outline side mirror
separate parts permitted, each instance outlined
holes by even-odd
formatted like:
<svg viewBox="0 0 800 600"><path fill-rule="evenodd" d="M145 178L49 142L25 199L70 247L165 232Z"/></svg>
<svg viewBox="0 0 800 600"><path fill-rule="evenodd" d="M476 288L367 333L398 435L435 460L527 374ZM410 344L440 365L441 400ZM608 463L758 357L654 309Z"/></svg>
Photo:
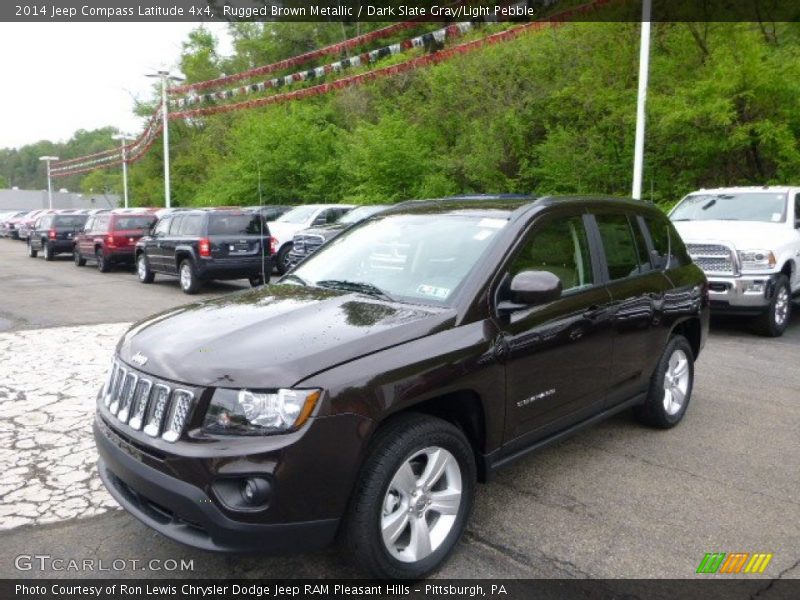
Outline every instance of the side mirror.
<svg viewBox="0 0 800 600"><path fill-rule="evenodd" d="M503 301L498 304L498 310L502 313L508 313L528 308L535 305L544 304L559 299L562 293L562 282L556 275L546 271L520 271L512 280L509 287L510 301Z"/></svg>

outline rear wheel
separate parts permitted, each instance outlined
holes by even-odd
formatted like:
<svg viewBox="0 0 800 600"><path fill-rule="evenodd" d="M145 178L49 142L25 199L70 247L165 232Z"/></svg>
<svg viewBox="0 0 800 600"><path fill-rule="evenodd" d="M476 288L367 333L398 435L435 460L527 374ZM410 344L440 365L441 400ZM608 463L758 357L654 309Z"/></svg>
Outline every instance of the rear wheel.
<svg viewBox="0 0 800 600"><path fill-rule="evenodd" d="M189 294L195 294L201 288L201 283L196 273L194 265L190 259L185 259L180 263L179 272L180 285L184 293Z"/></svg>
<svg viewBox="0 0 800 600"><path fill-rule="evenodd" d="M155 273L151 270L146 256L144 251L137 256L136 263L137 276L140 282L147 284L152 283L155 278Z"/></svg>
<svg viewBox="0 0 800 600"><path fill-rule="evenodd" d="M694 354L688 341L683 336L677 335L670 339L652 376L645 403L634 408L634 413L639 421L650 426L665 429L673 427L681 421L687 409L693 388L694 366Z"/></svg>
<svg viewBox="0 0 800 600"><path fill-rule="evenodd" d="M476 470L473 452L462 431L444 420L423 415L411 414L402 416L378 431L358 481L344 529L345 542L354 561L372 576L380 578L421 578L440 566L460 538L471 511L476 482Z"/></svg>
<svg viewBox="0 0 800 600"><path fill-rule="evenodd" d="M758 333L770 337L778 337L782 336L788 326L791 315L791 291L788 278L784 274L777 276L773 297L765 313L756 318L754 325Z"/></svg>
<svg viewBox="0 0 800 600"><path fill-rule="evenodd" d="M104 257L102 249L98 248L95 253L95 257L98 270L103 273L108 273L111 269L111 263Z"/></svg>
<svg viewBox="0 0 800 600"><path fill-rule="evenodd" d="M27 245L28 252L28 256L32 258L36 258L38 253L33 247L31 240L29 238Z"/></svg>
<svg viewBox="0 0 800 600"><path fill-rule="evenodd" d="M73 254L73 259L76 266L80 267L85 266L86 262L86 259L82 258L78 249L74 247Z"/></svg>
<svg viewBox="0 0 800 600"><path fill-rule="evenodd" d="M292 244L288 243L281 247L276 257L276 265L278 272L282 275L286 273L290 269L289 260L289 253L292 248Z"/></svg>
<svg viewBox="0 0 800 600"><path fill-rule="evenodd" d="M45 261L52 261L55 255L53 249L49 246L47 242L43 240L42 243L42 250Z"/></svg>
<svg viewBox="0 0 800 600"><path fill-rule="evenodd" d="M256 276L253 276L248 278L251 287L256 287L260 286L264 284L264 278L260 275Z"/></svg>

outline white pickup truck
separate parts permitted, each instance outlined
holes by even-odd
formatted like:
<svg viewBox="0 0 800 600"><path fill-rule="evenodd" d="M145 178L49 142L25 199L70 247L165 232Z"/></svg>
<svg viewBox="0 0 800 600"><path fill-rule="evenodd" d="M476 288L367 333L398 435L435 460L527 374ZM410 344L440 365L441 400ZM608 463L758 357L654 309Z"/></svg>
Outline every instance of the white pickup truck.
<svg viewBox="0 0 800 600"><path fill-rule="evenodd" d="M782 335L789 323L793 296L800 293L800 187L769 186L765 187L743 187L702 190L689 194L674 207L669 216L683 239L693 260L707 274L712 311L755 316L755 324L760 333L776 337Z"/></svg>

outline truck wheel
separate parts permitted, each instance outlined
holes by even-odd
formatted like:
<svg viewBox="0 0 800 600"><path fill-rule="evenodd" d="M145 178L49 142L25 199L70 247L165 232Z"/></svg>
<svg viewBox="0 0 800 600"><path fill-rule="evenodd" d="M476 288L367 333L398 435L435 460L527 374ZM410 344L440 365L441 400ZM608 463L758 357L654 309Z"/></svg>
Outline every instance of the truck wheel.
<svg viewBox="0 0 800 600"><path fill-rule="evenodd" d="M476 468L472 448L461 430L444 420L418 414L409 414L400 417L377 432L359 477L343 529L344 542L353 561L374 578L422 578L442 564L462 535L472 507L476 483Z"/></svg>
<svg viewBox="0 0 800 600"><path fill-rule="evenodd" d="M197 275L193 264L190 259L185 259L180 263L179 270L179 276L181 288L185 294L194 294L198 292L201 286L201 283Z"/></svg>
<svg viewBox="0 0 800 600"><path fill-rule="evenodd" d="M54 253L52 249L46 241L42 241L42 250L45 261L52 261L54 258Z"/></svg>
<svg viewBox="0 0 800 600"><path fill-rule="evenodd" d="M773 337L778 337L782 336L788 326L791 315L791 292L788 278L782 274L776 279L773 297L765 313L757 317L754 324L757 332L764 336Z"/></svg>
<svg viewBox="0 0 800 600"><path fill-rule="evenodd" d="M146 256L144 251L137 256L136 263L137 274L138 278L141 283L149 284L153 282L155 278L155 273L151 270Z"/></svg>
<svg viewBox="0 0 800 600"><path fill-rule="evenodd" d="M653 427L667 429L675 426L681 421L687 409L692 394L694 375L694 356L691 346L684 336L676 335L670 339L651 378L650 384L644 404L634 407L634 414L640 422Z"/></svg>
<svg viewBox="0 0 800 600"><path fill-rule="evenodd" d="M292 243L288 243L283 245L277 254L276 259L276 265L278 272L282 275L286 273L290 269L289 260L289 253L292 248Z"/></svg>
<svg viewBox="0 0 800 600"><path fill-rule="evenodd" d="M97 267L100 272L105 273L109 272L111 270L111 266L110 262L105 259L102 251L99 247L95 252L95 255Z"/></svg>
<svg viewBox="0 0 800 600"><path fill-rule="evenodd" d="M28 256L32 258L36 258L38 253L33 247L30 239L29 239L27 244L28 252Z"/></svg>
<svg viewBox="0 0 800 600"><path fill-rule="evenodd" d="M86 262L86 259L82 258L77 248L76 247L73 251L73 256L74 262L76 266L81 267L85 266Z"/></svg>

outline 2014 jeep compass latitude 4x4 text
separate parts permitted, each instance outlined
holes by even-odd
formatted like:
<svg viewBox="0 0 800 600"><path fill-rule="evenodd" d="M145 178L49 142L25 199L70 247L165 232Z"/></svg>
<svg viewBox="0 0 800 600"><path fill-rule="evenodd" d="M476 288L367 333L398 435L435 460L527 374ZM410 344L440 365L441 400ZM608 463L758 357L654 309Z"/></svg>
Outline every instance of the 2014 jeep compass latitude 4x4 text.
<svg viewBox="0 0 800 600"><path fill-rule="evenodd" d="M107 383L100 392L94 426L101 477L114 497L134 516L170 538L207 550L305 550L340 540L357 563L374 577L422 577L440 565L456 544L470 514L477 481L529 451L630 406L645 424L668 429L683 418L691 397L695 361L704 344L709 322L706 276L691 261L667 217L641 202L586 198L512 199L488 197L405 202L350 228L275 284L168 311L132 326L119 343Z"/></svg>

